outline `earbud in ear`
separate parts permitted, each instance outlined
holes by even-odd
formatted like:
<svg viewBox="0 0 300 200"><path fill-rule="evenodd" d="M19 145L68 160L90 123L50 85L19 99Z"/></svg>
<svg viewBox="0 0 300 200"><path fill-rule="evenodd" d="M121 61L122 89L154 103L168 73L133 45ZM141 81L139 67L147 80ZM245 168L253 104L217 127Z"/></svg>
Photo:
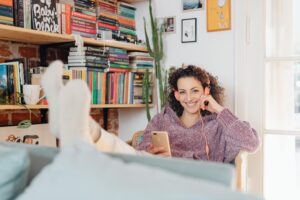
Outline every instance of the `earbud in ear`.
<svg viewBox="0 0 300 200"><path fill-rule="evenodd" d="M206 88L205 86L204 93L205 95L209 95L210 93L210 87L208 85Z"/></svg>

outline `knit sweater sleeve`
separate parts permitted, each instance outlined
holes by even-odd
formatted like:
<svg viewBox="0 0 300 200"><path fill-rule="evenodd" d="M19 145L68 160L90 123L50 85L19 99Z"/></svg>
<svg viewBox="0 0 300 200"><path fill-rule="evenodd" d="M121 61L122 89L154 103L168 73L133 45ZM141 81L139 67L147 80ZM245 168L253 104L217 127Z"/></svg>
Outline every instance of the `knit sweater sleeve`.
<svg viewBox="0 0 300 200"><path fill-rule="evenodd" d="M258 147L260 142L256 131L252 128L251 127L249 123L244 121L239 120L234 114L227 109L226 108L221 112L219 113L217 119L220 123L222 127L221 128L223 131L222 136L225 137L225 141L224 162L228 162L232 161L241 150L250 152L254 152Z"/></svg>
<svg viewBox="0 0 300 200"><path fill-rule="evenodd" d="M147 150L149 147L151 143L151 132L154 131L159 131L161 129L160 124L162 123L161 121L162 117L162 113L157 113L147 125L145 131L144 129L144 134L141 142L137 145L136 149L139 150Z"/></svg>

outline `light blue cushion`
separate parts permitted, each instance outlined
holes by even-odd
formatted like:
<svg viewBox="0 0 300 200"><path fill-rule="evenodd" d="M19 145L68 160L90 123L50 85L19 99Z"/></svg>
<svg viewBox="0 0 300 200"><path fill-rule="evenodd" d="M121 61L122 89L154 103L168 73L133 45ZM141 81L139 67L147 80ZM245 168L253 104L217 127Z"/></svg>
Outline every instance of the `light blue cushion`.
<svg viewBox="0 0 300 200"><path fill-rule="evenodd" d="M165 158L157 156L138 156L122 154L118 154L108 153L108 156L120 159L127 163L136 163L158 168L174 173L193 178L205 180L220 184L226 187L234 189L235 187L235 171L233 166L229 164L223 163L212 162L202 161L197 161L185 159L175 158L169 159L171 158Z"/></svg>
<svg viewBox="0 0 300 200"><path fill-rule="evenodd" d="M9 200L13 199L24 190L27 181L29 169L30 162L28 156L27 151L20 149L11 148L11 147L0 146L0 196L1 200Z"/></svg>
<svg viewBox="0 0 300 200"><path fill-rule="evenodd" d="M36 177L26 191L18 197L18 200L54 200L66 199L79 200L86 199L90 200L107 199L111 200L124 199L138 200L141 199L145 200L162 199L176 199L181 200L194 199L217 200L258 200L259 198L233 191L229 188L214 182L182 175L183 173L178 174L169 172L164 170L139 163L129 162L129 163L118 158L113 158L96 150L87 144L83 143L78 143L64 148L55 158L53 162L45 167ZM179 160L177 164L181 164Z"/></svg>
<svg viewBox="0 0 300 200"><path fill-rule="evenodd" d="M34 145L19 143L4 142L0 142L0 146L4 146L25 151L28 153L29 160L30 162L29 177L27 183L28 186L34 177L42 170L42 168L51 163L56 154L59 152L59 148L46 147L42 146Z"/></svg>

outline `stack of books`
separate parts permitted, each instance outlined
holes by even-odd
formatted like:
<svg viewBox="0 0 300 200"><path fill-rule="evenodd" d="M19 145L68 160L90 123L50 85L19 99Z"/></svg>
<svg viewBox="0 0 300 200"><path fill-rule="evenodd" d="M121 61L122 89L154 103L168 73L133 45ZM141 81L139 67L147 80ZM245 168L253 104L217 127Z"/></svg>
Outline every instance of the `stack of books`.
<svg viewBox="0 0 300 200"><path fill-rule="evenodd" d="M109 48L108 58L109 62L109 69L110 71L122 68L128 70L129 68L129 58L127 52L127 50L123 49L115 48L111 47L107 47Z"/></svg>
<svg viewBox="0 0 300 200"><path fill-rule="evenodd" d="M108 39L105 35L107 31L111 38L109 38L109 39L116 38L118 34L117 5L117 1L113 0L96 0L98 1L97 10L97 25L98 23L97 37L101 39Z"/></svg>
<svg viewBox="0 0 300 200"><path fill-rule="evenodd" d="M14 25L13 8L13 0L0 0L0 24L13 25Z"/></svg>
<svg viewBox="0 0 300 200"><path fill-rule="evenodd" d="M87 46L82 48L82 51L76 47L71 47L70 50L68 58L68 63L69 69L81 67L87 68L95 70L102 71L107 68L108 68L108 64L107 51L108 51L107 47L95 47Z"/></svg>
<svg viewBox="0 0 300 200"><path fill-rule="evenodd" d="M154 60L148 53L136 52L130 52L129 55L129 59L130 67L136 69L153 69L154 64Z"/></svg>
<svg viewBox="0 0 300 200"><path fill-rule="evenodd" d="M74 2L72 1L64 0L60 0L60 3L56 3L57 12L58 20L60 28L60 33L65 34L72 34L71 24L72 12L72 7L74 6Z"/></svg>
<svg viewBox="0 0 300 200"><path fill-rule="evenodd" d="M25 83L24 78L24 65L17 61L12 61L14 62L10 62L0 63L0 104L15 104L22 103L22 99L21 97L22 91L22 87Z"/></svg>
<svg viewBox="0 0 300 200"><path fill-rule="evenodd" d="M72 26L71 26L73 34L77 34L85 37L92 38L96 38L96 7L95 0L74 0L74 5L72 15Z"/></svg>
<svg viewBox="0 0 300 200"><path fill-rule="evenodd" d="M133 104L140 104L145 103L143 99L142 92L143 94L143 80L145 73L141 72L136 72L135 74L134 72L133 89ZM148 102L151 103L152 101L152 87L150 87L149 88L149 98ZM150 84L152 86L152 74L149 74L149 78Z"/></svg>
<svg viewBox="0 0 300 200"><path fill-rule="evenodd" d="M119 26L120 38L128 42L135 43L137 40L135 22L135 14L136 8L129 4L123 2L119 2L118 5L118 10L119 18L118 16Z"/></svg>

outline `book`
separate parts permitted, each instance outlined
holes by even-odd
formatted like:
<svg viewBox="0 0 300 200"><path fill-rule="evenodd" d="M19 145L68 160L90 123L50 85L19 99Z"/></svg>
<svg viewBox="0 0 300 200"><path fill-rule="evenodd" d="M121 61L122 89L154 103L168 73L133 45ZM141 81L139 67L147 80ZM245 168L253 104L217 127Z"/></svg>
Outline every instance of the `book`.
<svg viewBox="0 0 300 200"><path fill-rule="evenodd" d="M57 16L58 24L58 30L59 28L58 33L62 33L62 23L61 25L62 21L62 17L61 19L62 15L62 9L61 11L62 7L60 3L56 3Z"/></svg>
<svg viewBox="0 0 300 200"><path fill-rule="evenodd" d="M72 6L69 4L67 4L61 3L61 29L63 30L61 30L63 34L70 34L72 33L71 28L71 14Z"/></svg>
<svg viewBox="0 0 300 200"><path fill-rule="evenodd" d="M6 60L6 62L19 62L22 67L23 73L22 72L22 77L20 77L24 79L24 81L21 81L25 84L31 84L31 74L29 66L29 59L27 58L14 58L16 59Z"/></svg>
<svg viewBox="0 0 300 200"><path fill-rule="evenodd" d="M42 0L31 0L31 4L32 12L31 10L32 18L32 29L48 32L57 33L59 33L59 25L57 15L56 4L56 0L46 0L48 1Z"/></svg>
<svg viewBox="0 0 300 200"><path fill-rule="evenodd" d="M0 104L4 104L8 103L7 100L8 96L7 89L7 66L4 64L0 64Z"/></svg>

